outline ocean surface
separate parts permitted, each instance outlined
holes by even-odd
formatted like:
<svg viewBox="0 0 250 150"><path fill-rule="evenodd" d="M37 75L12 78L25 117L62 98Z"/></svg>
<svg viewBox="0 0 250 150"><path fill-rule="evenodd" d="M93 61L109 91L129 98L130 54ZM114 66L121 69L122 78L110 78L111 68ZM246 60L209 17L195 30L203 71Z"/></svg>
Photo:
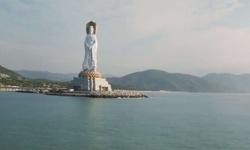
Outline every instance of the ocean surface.
<svg viewBox="0 0 250 150"><path fill-rule="evenodd" d="M214 94L151 92L144 93L150 97L147 99L96 99L80 97L70 97L48 96L41 94L30 94L10 92L0 92L0 150L250 150L250 94Z"/></svg>

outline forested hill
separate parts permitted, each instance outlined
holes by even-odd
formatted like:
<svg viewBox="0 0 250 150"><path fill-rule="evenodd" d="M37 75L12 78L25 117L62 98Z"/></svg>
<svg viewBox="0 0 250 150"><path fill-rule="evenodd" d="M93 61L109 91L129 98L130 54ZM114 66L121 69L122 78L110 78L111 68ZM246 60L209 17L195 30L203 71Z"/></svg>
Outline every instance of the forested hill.
<svg viewBox="0 0 250 150"><path fill-rule="evenodd" d="M145 71L137 72L126 75L122 77L111 77L107 79L112 86L112 89L142 90L149 90L156 91L160 90L173 91L196 92L224 92L226 93L231 92L250 93L250 74L235 75L231 74L209 74L203 77L199 77L191 75L179 73L170 73L160 70L151 69ZM0 66L0 83L6 85L22 85L33 86L38 84L48 83L59 84L63 83L64 86L68 84L65 82L59 82L46 80L45 76L50 79L64 80L68 80L72 79L73 74L68 74L52 73L44 71L20 71L27 76L24 77L15 72ZM39 79L29 79L32 78L43 78L43 80ZM31 78L27 78L28 75Z"/></svg>
<svg viewBox="0 0 250 150"><path fill-rule="evenodd" d="M74 76L78 76L78 74L77 73L73 74L75 73L62 74L64 73L54 73L46 71L38 71L22 70L16 70L14 71L21 75L28 78L33 79L44 79L56 81L68 81L72 80Z"/></svg>
<svg viewBox="0 0 250 150"><path fill-rule="evenodd" d="M4 67L0 65L0 77L1 79L4 78L21 79L25 78L19 74Z"/></svg>
<svg viewBox="0 0 250 150"><path fill-rule="evenodd" d="M250 93L250 74L245 74L237 75L225 73L223 74L218 74L212 73L214 74L209 74L203 77L203 79L205 79L209 81L214 84L216 83L229 88L234 89L234 91L245 92Z"/></svg>
<svg viewBox="0 0 250 150"><path fill-rule="evenodd" d="M69 83L64 82L60 82L52 81L44 79L31 79L24 77L17 73L4 67L0 65L0 86L14 86L31 87L52 87L56 85L58 87L64 87Z"/></svg>
<svg viewBox="0 0 250 150"><path fill-rule="evenodd" d="M225 86L217 83L211 82L209 80L195 76L190 75L186 74L176 73L169 73L164 71L151 69L152 70L141 71L143 72L137 72L121 77L112 78L108 78L108 81L112 84L113 88L122 89L146 90L159 90L176 91L197 92L240 92L240 90L230 87Z"/></svg>

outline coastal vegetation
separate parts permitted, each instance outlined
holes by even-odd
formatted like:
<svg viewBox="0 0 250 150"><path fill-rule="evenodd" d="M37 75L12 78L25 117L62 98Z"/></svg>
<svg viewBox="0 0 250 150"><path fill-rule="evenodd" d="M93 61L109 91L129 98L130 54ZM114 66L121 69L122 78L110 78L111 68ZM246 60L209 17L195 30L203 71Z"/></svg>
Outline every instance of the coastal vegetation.
<svg viewBox="0 0 250 150"><path fill-rule="evenodd" d="M208 81L198 77L190 75L177 73L170 73L163 71L150 69L152 70L148 70L140 72L133 73L120 78L109 78L108 80L115 88L124 89L145 90L157 90L176 91L197 92L222 92L224 91L220 85L214 84Z"/></svg>
<svg viewBox="0 0 250 150"><path fill-rule="evenodd" d="M151 69L144 71L136 72L126 75L122 77L111 77L107 78L108 82L112 85L112 89L133 90L144 90L157 91L161 90L168 91L198 92L213 92L236 93L250 93L250 74L235 75L231 74L209 74L203 77L199 77L187 74L177 73L169 73L165 71L159 70ZM64 88L69 82L77 74L66 74L52 73L44 71L23 71L21 75L18 73L0 66L0 85L12 85L26 87L42 87L47 88L60 87ZM61 80L63 81L55 81L55 79Z"/></svg>
<svg viewBox="0 0 250 150"><path fill-rule="evenodd" d="M45 88L54 88L58 87L62 88L67 86L68 82L62 82L54 81L43 79L31 79L24 77L13 71L1 66L0 64L0 86L17 86L22 87Z"/></svg>
<svg viewBox="0 0 250 150"><path fill-rule="evenodd" d="M79 74L77 73L69 73L65 74L61 73L54 73L47 71L38 71L22 70L13 70L17 73L27 78L32 79L45 79L53 81L58 81L63 82L72 80L73 76L77 76Z"/></svg>
<svg viewBox="0 0 250 150"><path fill-rule="evenodd" d="M160 70L149 69L149 70L132 73L122 77L115 77L107 79L112 86L112 88L119 89L145 90L152 90L157 91L161 90L172 91L197 92L225 93L250 93L250 74L235 75L231 74L209 74L203 77L199 77L191 75L178 73L170 73Z"/></svg>

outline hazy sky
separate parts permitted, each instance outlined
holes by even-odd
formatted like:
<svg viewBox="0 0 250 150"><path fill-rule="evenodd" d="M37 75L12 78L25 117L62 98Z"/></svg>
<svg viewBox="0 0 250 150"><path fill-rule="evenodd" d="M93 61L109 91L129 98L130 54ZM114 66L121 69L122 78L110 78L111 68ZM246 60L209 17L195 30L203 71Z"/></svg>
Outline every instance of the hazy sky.
<svg viewBox="0 0 250 150"><path fill-rule="evenodd" d="M99 44L98 51L98 71L104 74L111 74L119 76L137 71L141 71L149 69L158 69L170 72L176 72L202 76L208 73L233 73L237 74L246 73L250 73L250 0L52 0L0 0L0 64L6 68L20 70L35 70L48 71L62 73L76 73L80 71L84 55L84 51L83 44L85 36L85 25L90 19L98 23L98 31L97 36Z"/></svg>

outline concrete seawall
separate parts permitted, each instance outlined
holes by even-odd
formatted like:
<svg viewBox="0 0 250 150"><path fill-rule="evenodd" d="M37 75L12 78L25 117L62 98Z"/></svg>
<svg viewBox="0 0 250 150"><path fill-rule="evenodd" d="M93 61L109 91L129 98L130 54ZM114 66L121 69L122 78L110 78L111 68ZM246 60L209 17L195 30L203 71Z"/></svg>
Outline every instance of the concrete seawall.
<svg viewBox="0 0 250 150"><path fill-rule="evenodd" d="M45 93L46 95L63 96L73 96L84 97L101 98L148 98L147 96L137 91L118 90L117 90L113 91L96 91L74 92L53 92Z"/></svg>

